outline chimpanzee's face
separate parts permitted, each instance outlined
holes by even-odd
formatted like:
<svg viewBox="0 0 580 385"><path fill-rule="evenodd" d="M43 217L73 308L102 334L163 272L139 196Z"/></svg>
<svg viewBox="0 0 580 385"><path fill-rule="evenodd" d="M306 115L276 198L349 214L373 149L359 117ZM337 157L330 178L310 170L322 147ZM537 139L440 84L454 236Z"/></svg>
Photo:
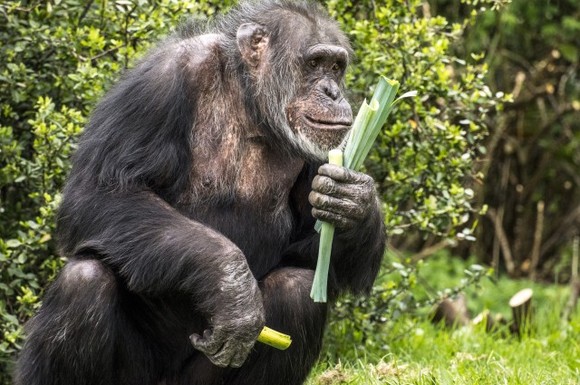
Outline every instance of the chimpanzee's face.
<svg viewBox="0 0 580 385"><path fill-rule="evenodd" d="M307 17L289 14L284 17L271 18L264 15L263 23L248 23L240 26L237 33L238 47L251 79L252 101L260 112L259 123L265 123L277 137L281 138L300 154L306 158L324 160L329 150L338 146L344 138L351 126L353 118L351 107L343 95L342 85L346 68L348 64L350 47L348 40L335 23L325 20L314 21Z"/></svg>
<svg viewBox="0 0 580 385"><path fill-rule="evenodd" d="M353 117L351 107L346 99L340 86L343 82L345 70L348 62L348 53L346 49L336 45L319 43L308 47L302 55L300 62L302 77L302 84L293 100L288 104L286 112L289 126L299 140L304 142L322 158L331 149L339 145L352 125Z"/></svg>

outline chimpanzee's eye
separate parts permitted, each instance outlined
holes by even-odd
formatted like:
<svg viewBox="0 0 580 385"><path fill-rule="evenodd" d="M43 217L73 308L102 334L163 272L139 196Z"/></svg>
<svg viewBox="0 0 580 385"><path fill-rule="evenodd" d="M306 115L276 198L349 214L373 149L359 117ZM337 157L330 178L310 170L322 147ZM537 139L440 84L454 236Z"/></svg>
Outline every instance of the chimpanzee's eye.
<svg viewBox="0 0 580 385"><path fill-rule="evenodd" d="M318 64L319 63L315 60L313 59L308 61L308 65L312 68L317 68Z"/></svg>
<svg viewBox="0 0 580 385"><path fill-rule="evenodd" d="M334 63L331 68L333 71L338 72L342 69L341 68L339 64L338 63Z"/></svg>

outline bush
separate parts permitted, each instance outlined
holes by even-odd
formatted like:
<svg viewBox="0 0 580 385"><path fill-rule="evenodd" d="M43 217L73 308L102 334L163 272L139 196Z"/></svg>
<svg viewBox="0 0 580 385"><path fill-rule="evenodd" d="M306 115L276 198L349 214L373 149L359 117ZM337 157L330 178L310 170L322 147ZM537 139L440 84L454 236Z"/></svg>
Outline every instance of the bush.
<svg viewBox="0 0 580 385"><path fill-rule="evenodd" d="M369 85L375 84L380 74L402 81L401 92L416 90L419 96L411 101L406 99L393 114L366 164L368 170L376 179L385 204L386 223L391 234L403 234L408 229L418 229L427 234L471 240L471 228L465 226L472 211L473 189L463 187L467 182L479 181L482 176L471 174L473 163L483 149L477 145L487 132L485 121L504 96L493 95L484 82L487 67L482 61L483 55L472 55L466 60L452 55L452 45L461 38L463 30L471 19L464 20L462 24L451 24L443 17L430 15L428 5L418 0L407 1L404 5L399 1L345 1L332 0L327 3L331 12L351 35L357 58L348 79L358 101L370 94Z"/></svg>

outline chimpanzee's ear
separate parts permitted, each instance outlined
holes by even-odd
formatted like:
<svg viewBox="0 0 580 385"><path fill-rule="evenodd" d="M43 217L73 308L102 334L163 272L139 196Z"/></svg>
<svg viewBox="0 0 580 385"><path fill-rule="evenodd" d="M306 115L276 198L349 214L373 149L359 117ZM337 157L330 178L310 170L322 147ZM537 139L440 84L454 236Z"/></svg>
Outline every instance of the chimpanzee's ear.
<svg viewBox="0 0 580 385"><path fill-rule="evenodd" d="M237 36L236 34L238 48L244 61L251 67L258 67L262 59L269 41L269 35L267 29L261 25L253 23L245 23L240 26L237 31Z"/></svg>

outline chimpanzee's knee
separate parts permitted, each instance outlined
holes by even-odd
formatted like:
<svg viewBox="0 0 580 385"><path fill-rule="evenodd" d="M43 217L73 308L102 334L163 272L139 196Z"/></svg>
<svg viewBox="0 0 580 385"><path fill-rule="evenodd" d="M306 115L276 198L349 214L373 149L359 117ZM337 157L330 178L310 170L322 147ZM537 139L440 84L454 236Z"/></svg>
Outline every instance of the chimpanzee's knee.
<svg viewBox="0 0 580 385"><path fill-rule="evenodd" d="M116 290L116 283L115 278L112 272L98 260L91 259L89 260L74 260L67 264L62 270L60 279L57 283L62 289L61 294L74 295L77 299L81 299L83 292L87 294L100 296L113 294ZM78 292L81 287L82 292Z"/></svg>
<svg viewBox="0 0 580 385"><path fill-rule="evenodd" d="M321 342L326 316L327 304L315 303L310 297L311 287L314 274L313 270L290 267L286 267L274 271L268 275L260 282L266 311L267 325L278 326L282 332L294 333L293 340L299 346L304 339L308 338L307 345L311 347L316 346Z"/></svg>
<svg viewBox="0 0 580 385"><path fill-rule="evenodd" d="M17 363L14 377L16 385L59 385L63 384L74 385L80 384L101 385L112 384L114 348L117 318L116 306L117 298L117 286L112 272L97 260L75 260L68 263L47 291L40 309L36 316L26 324L27 339Z"/></svg>
<svg viewBox="0 0 580 385"><path fill-rule="evenodd" d="M255 347L255 351L241 369L226 383L239 385L262 384L297 385L303 383L317 359L321 349L323 333L326 321L327 305L313 302L310 296L311 287L314 274L312 270L290 267L285 267L274 271L269 274L260 282L266 313L266 326L291 336L293 342L288 349L283 351L258 343Z"/></svg>

